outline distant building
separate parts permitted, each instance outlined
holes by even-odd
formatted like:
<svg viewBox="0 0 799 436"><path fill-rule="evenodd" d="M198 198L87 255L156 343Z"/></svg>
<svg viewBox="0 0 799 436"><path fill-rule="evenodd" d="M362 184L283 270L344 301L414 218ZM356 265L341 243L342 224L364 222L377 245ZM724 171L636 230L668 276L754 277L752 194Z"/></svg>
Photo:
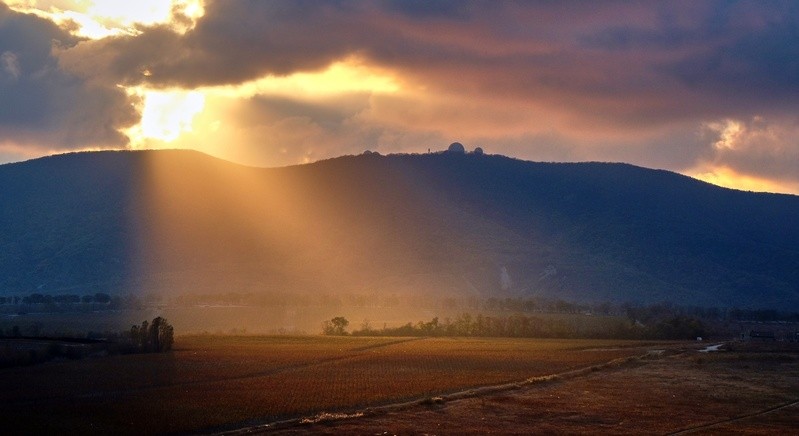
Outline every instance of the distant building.
<svg viewBox="0 0 799 436"><path fill-rule="evenodd" d="M454 142L448 147L447 152L452 153L465 154L465 148L462 143L456 142Z"/></svg>

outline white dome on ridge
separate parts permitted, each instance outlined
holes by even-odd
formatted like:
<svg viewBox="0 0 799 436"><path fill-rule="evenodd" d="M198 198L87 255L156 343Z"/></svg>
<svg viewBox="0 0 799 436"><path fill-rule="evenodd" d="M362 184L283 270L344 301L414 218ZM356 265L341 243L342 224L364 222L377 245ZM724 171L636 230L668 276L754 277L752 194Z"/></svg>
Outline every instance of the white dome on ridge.
<svg viewBox="0 0 799 436"><path fill-rule="evenodd" d="M449 145L447 151L453 153L461 153L461 154L465 153L465 149L463 145L461 143L457 142L453 142L453 143Z"/></svg>

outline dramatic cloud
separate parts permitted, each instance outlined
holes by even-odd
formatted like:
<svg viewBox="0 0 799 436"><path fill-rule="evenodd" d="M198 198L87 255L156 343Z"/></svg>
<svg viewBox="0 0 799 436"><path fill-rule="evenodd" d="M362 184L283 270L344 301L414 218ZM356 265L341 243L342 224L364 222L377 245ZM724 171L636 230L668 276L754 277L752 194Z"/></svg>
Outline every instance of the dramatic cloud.
<svg viewBox="0 0 799 436"><path fill-rule="evenodd" d="M706 157L706 162L736 169L740 172L754 176L767 176L777 181L796 182L799 168L799 117L791 117L786 119L772 120L757 116L747 120L738 120L728 119L721 122L706 124L705 133L713 144L712 150Z"/></svg>
<svg viewBox="0 0 799 436"><path fill-rule="evenodd" d="M415 1L237 1L205 1L201 14L188 14L189 3L173 3L171 19L145 22L103 38L79 40L51 24L39 42L50 48L50 40L62 41L40 58L52 73L70 78L73 89L92 92L95 108L106 107L105 134L107 144L114 143L111 133L129 132L137 146L189 146L257 165L274 165L307 161L370 148L382 151L427 151L458 139L471 146L528 159L557 160L616 160L680 171L700 177L722 168L728 174L771 180L770 189L793 190L799 183L799 164L796 119L799 85L799 3L784 1L579 2ZM206 98L192 107L177 138L147 136L141 127L134 134L120 128L136 120L132 111L155 113L153 92L202 93ZM28 89L16 84L29 70L22 58L32 46L7 47L4 39L0 48L0 73L10 89ZM733 135L734 126L740 126L732 147L719 147L721 137ZM57 89L39 88L43 98L66 92L63 84ZM26 26L46 26L47 22L29 17ZM30 120L20 106L18 117ZM38 80L55 84L53 77Z"/></svg>
<svg viewBox="0 0 799 436"><path fill-rule="evenodd" d="M19 14L0 3L0 102L0 152L9 156L23 157L45 153L49 151L94 147L122 147L128 140L119 130L136 123L137 115L124 91L112 85L92 84L60 67L56 56L58 51L67 49L80 41L48 21L31 15Z"/></svg>

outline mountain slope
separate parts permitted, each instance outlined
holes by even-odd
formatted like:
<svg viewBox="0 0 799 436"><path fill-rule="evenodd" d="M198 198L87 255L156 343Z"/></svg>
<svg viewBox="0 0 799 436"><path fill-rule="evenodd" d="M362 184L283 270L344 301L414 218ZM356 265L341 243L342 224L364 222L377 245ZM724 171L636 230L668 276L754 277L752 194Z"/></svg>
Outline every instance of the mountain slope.
<svg viewBox="0 0 799 436"><path fill-rule="evenodd" d="M672 173L619 164L591 163L563 164L526 162L499 156L453 154L348 156L306 165L273 169L243 167L190 151L74 153L0 166L0 290L16 292L100 289L112 292L214 292L247 291L419 293L425 295L538 295L580 300L654 302L724 306L799 308L799 197L727 190Z"/></svg>

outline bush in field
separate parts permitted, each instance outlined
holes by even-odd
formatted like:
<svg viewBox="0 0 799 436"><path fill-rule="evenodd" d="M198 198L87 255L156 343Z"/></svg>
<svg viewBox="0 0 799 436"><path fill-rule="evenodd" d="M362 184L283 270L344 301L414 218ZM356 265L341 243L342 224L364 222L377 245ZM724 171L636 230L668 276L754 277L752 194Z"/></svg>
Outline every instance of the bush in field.
<svg viewBox="0 0 799 436"><path fill-rule="evenodd" d="M323 334L328 335L338 335L340 336L347 335L346 329L350 322L345 318L340 316L339 317L335 317L328 321L325 321L323 327Z"/></svg>
<svg viewBox="0 0 799 436"><path fill-rule="evenodd" d="M132 326L130 332L130 336L133 346L137 351L144 352L162 352L170 350L174 341L174 330L164 317L155 317L150 324L145 319L140 326Z"/></svg>

